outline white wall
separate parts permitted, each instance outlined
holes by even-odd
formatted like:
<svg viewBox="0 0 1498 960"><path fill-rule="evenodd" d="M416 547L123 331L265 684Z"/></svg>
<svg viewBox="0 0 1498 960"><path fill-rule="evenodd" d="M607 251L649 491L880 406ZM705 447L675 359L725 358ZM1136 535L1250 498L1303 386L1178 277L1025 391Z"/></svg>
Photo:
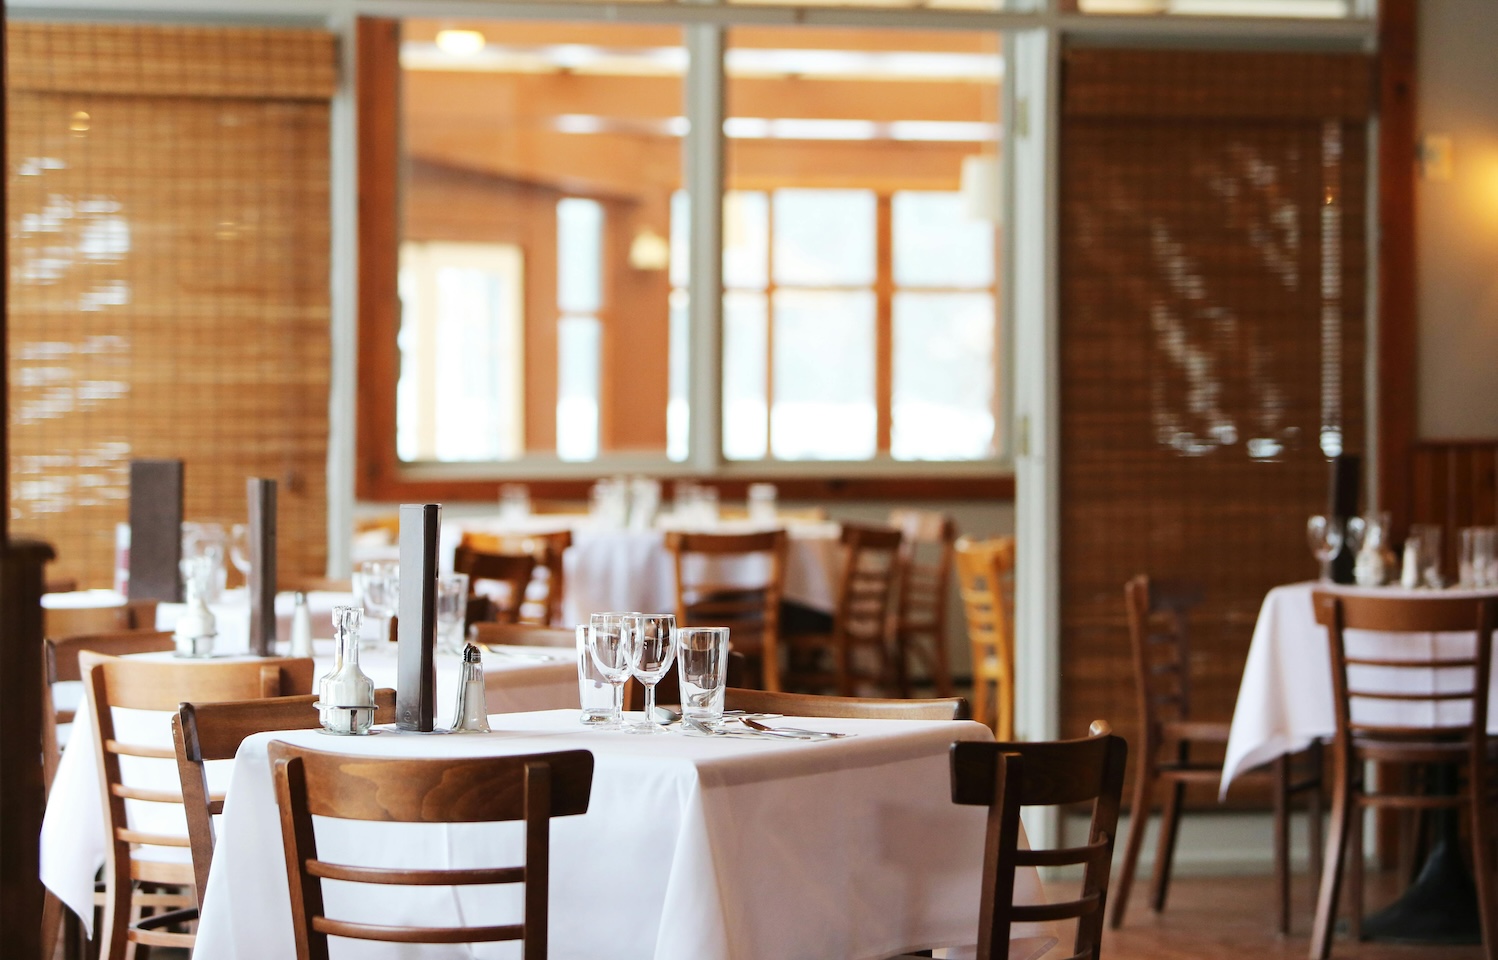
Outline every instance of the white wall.
<svg viewBox="0 0 1498 960"><path fill-rule="evenodd" d="M1418 134L1450 136L1453 146L1452 179L1442 182L1421 178L1417 186L1418 384L1417 428L1421 438L1498 438L1498 255L1498 52L1498 4L1491 0L1419 0L1417 101Z"/></svg>

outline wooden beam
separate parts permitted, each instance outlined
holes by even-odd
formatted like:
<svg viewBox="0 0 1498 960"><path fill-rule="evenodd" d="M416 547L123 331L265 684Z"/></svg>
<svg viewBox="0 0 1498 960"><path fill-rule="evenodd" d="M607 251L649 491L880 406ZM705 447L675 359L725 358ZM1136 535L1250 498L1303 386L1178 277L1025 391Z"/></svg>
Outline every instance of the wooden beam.
<svg viewBox="0 0 1498 960"><path fill-rule="evenodd" d="M1379 27L1379 196L1380 240L1377 254L1379 275L1377 471L1379 506L1391 512L1395 531L1402 531L1410 519L1413 449L1416 432L1417 382L1416 254L1415 242L1416 104L1415 100L1417 0L1382 0Z"/></svg>

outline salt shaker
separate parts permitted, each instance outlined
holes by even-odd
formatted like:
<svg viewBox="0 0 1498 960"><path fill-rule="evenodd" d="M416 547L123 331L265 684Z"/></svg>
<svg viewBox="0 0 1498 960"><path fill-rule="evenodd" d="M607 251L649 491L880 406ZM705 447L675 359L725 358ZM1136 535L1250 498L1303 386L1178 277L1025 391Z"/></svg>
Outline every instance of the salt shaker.
<svg viewBox="0 0 1498 960"><path fill-rule="evenodd" d="M299 591L294 594L294 608L292 616L289 648L288 655L294 657L310 657L314 656L313 649L312 621L306 593Z"/></svg>
<svg viewBox="0 0 1498 960"><path fill-rule="evenodd" d="M470 643L464 646L455 714L451 727L453 733L487 733L491 730L488 724L484 677L479 646Z"/></svg>

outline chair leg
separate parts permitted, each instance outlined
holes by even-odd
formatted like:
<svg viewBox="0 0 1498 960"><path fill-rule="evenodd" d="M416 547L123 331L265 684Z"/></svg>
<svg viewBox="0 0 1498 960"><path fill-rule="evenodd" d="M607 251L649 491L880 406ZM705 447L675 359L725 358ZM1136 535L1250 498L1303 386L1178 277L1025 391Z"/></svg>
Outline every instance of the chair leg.
<svg viewBox="0 0 1498 960"><path fill-rule="evenodd" d="M1493 880L1493 834L1490 807L1484 802L1488 793L1487 778L1480 770L1471 773L1469 808L1471 812L1471 827L1473 850L1473 869L1482 934L1483 949L1486 960L1495 960L1498 954L1498 919L1495 915Z"/></svg>
<svg viewBox="0 0 1498 960"><path fill-rule="evenodd" d="M1274 866L1276 881L1278 924L1278 931L1283 936L1289 934L1290 920L1289 819L1288 814L1290 780L1289 769L1290 763L1288 755L1281 755L1272 762L1274 785L1273 809L1274 817Z"/></svg>
<svg viewBox="0 0 1498 960"><path fill-rule="evenodd" d="M973 685L972 700L973 720L994 729L995 725L994 720L989 715L988 697L991 681L981 672L981 668L975 667Z"/></svg>
<svg viewBox="0 0 1498 960"><path fill-rule="evenodd" d="M43 912L41 919L42 932L41 937L41 959L46 960L53 960L57 950L58 942L63 930L65 909L58 898L48 889L44 894Z"/></svg>
<svg viewBox="0 0 1498 960"><path fill-rule="evenodd" d="M1348 889L1349 931L1352 939L1356 942L1362 941L1362 921L1364 910L1364 875L1365 857L1363 837L1366 809L1354 802L1350 810L1351 825L1348 846L1349 870Z"/></svg>
<svg viewBox="0 0 1498 960"><path fill-rule="evenodd" d="M132 881L126 864L123 870L116 869L108 873L109 878L98 937L100 960L126 960L130 945L127 940L127 931L132 915Z"/></svg>
<svg viewBox="0 0 1498 960"><path fill-rule="evenodd" d="M1170 785L1162 812L1151 898L1152 909L1157 913L1163 911L1166 900L1178 830L1180 809L1182 805L1185 787L1183 783L1176 782Z"/></svg>
<svg viewBox="0 0 1498 960"><path fill-rule="evenodd" d="M1124 853L1111 903L1112 912L1110 924L1115 930L1121 925L1125 912L1149 815L1155 780L1155 771L1152 766L1146 765L1136 771L1134 796L1130 812L1130 825Z"/></svg>
<svg viewBox="0 0 1498 960"><path fill-rule="evenodd" d="M1309 870L1312 890L1318 885L1323 868L1323 821L1325 788L1324 755L1321 740L1313 740L1307 752L1308 760L1315 784L1310 788L1308 803L1308 820Z"/></svg>
<svg viewBox="0 0 1498 960"><path fill-rule="evenodd" d="M1338 768L1334 791L1329 829L1314 923L1308 955L1311 960L1328 960L1343 874L1343 868L1351 822L1349 807L1352 801L1350 784L1343 760L1339 757L1337 761Z"/></svg>

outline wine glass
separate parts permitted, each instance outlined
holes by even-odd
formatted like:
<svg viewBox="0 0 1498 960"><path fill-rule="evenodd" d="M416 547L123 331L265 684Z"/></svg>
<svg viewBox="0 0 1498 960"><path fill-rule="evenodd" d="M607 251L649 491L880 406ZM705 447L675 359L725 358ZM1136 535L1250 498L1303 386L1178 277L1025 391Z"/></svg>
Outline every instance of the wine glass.
<svg viewBox="0 0 1498 960"><path fill-rule="evenodd" d="M247 524L234 524L231 528L229 544L230 558L234 566L240 573L247 583L251 565L250 557L249 529Z"/></svg>
<svg viewBox="0 0 1498 960"><path fill-rule="evenodd" d="M1314 515L1309 518L1307 525L1307 535L1311 550L1320 566L1320 579L1324 582L1331 582L1331 563L1341 549L1344 539L1344 525L1340 518L1322 515Z"/></svg>
<svg viewBox="0 0 1498 960"><path fill-rule="evenodd" d="M437 581L436 600L436 614L440 650L453 653L461 653L463 646L462 630L466 618L470 577L464 573L453 573L440 576Z"/></svg>
<svg viewBox="0 0 1498 960"><path fill-rule="evenodd" d="M615 730L623 729L622 714L622 689L631 674L627 631L624 620L635 615L622 613L596 613L591 615L587 639L589 654L596 668L613 689L612 708L610 718L595 729Z"/></svg>
<svg viewBox="0 0 1498 960"><path fill-rule="evenodd" d="M631 614L624 619L624 629L631 674L642 683L646 691L644 720L628 728L630 733L653 734L666 732L665 727L656 721L655 714L656 686L670 668L675 656L675 616L668 614Z"/></svg>
<svg viewBox="0 0 1498 960"><path fill-rule="evenodd" d="M389 639L390 620L397 613L399 593L399 563L394 561L367 561L360 565L363 604L366 612L377 620L379 625L375 643Z"/></svg>

